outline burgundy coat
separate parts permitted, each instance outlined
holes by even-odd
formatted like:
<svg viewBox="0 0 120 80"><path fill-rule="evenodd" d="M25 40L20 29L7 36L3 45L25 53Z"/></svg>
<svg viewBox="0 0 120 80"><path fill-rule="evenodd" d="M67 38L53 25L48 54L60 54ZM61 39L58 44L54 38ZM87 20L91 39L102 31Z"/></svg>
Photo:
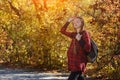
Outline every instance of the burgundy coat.
<svg viewBox="0 0 120 80"><path fill-rule="evenodd" d="M84 50L88 52L90 51L91 47L90 41L90 37L87 31L84 30L83 34L82 32L82 38L85 42L85 43L84 47L81 46L79 42L79 41L76 40L75 37L77 33L75 32L68 32L66 31L67 27L69 24L69 22L67 22L61 29L61 33L71 38L72 39L71 43L67 52L68 60L68 70L73 71L82 71L83 74L85 71L86 66L87 62L87 57L85 53L84 54Z"/></svg>

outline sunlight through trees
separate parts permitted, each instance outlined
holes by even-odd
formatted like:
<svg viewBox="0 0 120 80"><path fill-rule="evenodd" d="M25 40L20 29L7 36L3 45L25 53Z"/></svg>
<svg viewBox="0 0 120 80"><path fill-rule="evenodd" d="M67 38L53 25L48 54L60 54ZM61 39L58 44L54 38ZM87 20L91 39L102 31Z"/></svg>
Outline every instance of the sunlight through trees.
<svg viewBox="0 0 120 80"><path fill-rule="evenodd" d="M30 66L43 69L46 70L60 69L65 70L67 69L66 52L70 42L70 39L64 36L59 32L61 27L62 27L69 17L74 16L82 16L85 20L85 27L90 33L91 37L95 40L98 45L99 49L99 55L96 63L90 64L88 64L88 71L86 74L90 75L89 72L93 71L93 72L92 76L96 76L99 74L104 77L108 77L111 79L119 79L120 77L120 59L120 38L119 40L120 34L119 30L120 28L120 4L119 6L120 1L118 0L0 0L0 61L9 64L16 66L25 67ZM70 23L70 26L69 30L72 31L72 26Z"/></svg>

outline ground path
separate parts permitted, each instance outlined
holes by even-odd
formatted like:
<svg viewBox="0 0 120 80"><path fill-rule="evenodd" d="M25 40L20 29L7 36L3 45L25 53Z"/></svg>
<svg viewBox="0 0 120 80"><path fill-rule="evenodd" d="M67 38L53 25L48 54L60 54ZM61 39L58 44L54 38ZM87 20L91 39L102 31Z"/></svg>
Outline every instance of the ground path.
<svg viewBox="0 0 120 80"><path fill-rule="evenodd" d="M34 71L25 70L17 69L12 69L4 68L0 68L0 80L67 80L67 78L69 74L67 73L49 73ZM88 79L87 77L87 80L91 80L93 79Z"/></svg>

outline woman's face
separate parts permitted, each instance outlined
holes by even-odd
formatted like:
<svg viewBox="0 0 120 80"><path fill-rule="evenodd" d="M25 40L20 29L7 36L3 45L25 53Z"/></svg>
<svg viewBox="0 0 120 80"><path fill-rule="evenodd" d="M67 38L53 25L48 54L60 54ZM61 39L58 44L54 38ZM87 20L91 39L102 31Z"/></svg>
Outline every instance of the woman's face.
<svg viewBox="0 0 120 80"><path fill-rule="evenodd" d="M80 19L79 18L75 18L73 21L73 25L75 29L80 28L82 24Z"/></svg>

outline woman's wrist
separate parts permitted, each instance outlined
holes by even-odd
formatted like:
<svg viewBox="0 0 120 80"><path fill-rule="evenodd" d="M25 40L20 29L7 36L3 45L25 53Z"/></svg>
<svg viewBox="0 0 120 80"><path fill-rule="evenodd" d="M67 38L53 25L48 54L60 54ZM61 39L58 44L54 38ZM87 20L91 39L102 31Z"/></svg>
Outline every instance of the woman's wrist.
<svg viewBox="0 0 120 80"><path fill-rule="evenodd" d="M70 18L69 18L67 22L69 22L69 23L73 21L74 19L74 17Z"/></svg>
<svg viewBox="0 0 120 80"><path fill-rule="evenodd" d="M72 20L68 20L66 21L70 23L71 21Z"/></svg>
<svg viewBox="0 0 120 80"><path fill-rule="evenodd" d="M67 21L67 23L70 23L70 21Z"/></svg>

